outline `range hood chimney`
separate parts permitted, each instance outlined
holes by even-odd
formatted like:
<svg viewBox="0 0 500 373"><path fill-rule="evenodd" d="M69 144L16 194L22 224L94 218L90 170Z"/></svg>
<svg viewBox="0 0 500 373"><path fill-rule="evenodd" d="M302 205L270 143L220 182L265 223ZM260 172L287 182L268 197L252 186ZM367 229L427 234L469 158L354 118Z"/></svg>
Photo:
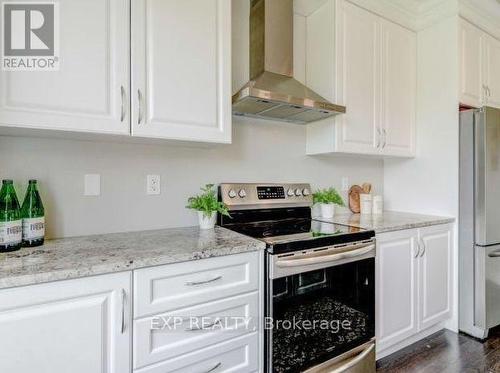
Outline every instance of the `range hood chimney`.
<svg viewBox="0 0 500 373"><path fill-rule="evenodd" d="M331 103L293 78L293 0L250 0L250 81L237 93L232 97L233 107L233 114L303 124L315 121L346 112L345 107Z"/></svg>

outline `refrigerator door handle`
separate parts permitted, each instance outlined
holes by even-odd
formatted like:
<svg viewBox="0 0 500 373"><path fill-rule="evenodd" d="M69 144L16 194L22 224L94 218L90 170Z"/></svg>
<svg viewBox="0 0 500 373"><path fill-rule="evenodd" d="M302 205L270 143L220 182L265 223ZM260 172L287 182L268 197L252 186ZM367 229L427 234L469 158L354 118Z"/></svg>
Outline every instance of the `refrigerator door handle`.
<svg viewBox="0 0 500 373"><path fill-rule="evenodd" d="M491 258L500 258L500 250L496 250L496 251L491 252L487 255Z"/></svg>

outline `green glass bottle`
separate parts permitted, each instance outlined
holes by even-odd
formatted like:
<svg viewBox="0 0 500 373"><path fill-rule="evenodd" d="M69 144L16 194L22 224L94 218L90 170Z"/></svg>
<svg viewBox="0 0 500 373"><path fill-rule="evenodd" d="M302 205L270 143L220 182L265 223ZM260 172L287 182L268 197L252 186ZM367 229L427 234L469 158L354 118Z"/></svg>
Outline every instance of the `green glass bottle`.
<svg viewBox="0 0 500 373"><path fill-rule="evenodd" d="M21 209L21 216L23 220L22 227L23 225L23 241L22 245L25 247L33 247L43 245L45 234L45 221L43 204L37 188L37 180L29 180L28 188Z"/></svg>
<svg viewBox="0 0 500 373"><path fill-rule="evenodd" d="M22 242L22 219L19 204L12 180L3 180L1 189L0 190L0 252L14 251L20 249Z"/></svg>

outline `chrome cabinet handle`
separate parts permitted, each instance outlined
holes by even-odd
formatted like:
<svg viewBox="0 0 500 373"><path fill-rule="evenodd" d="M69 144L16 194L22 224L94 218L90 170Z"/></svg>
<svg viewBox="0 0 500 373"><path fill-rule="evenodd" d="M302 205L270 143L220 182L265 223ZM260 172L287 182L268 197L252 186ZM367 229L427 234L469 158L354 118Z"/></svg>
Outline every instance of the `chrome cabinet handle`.
<svg viewBox="0 0 500 373"><path fill-rule="evenodd" d="M189 281L184 284L187 286L197 286L214 282L223 278L222 274L211 279L203 281Z"/></svg>
<svg viewBox="0 0 500 373"><path fill-rule="evenodd" d="M378 133L377 140L377 146L376 144L377 149L379 149L381 145L381 132L380 128L377 128L377 135Z"/></svg>
<svg viewBox="0 0 500 373"><path fill-rule="evenodd" d="M425 255L426 249L425 241L422 239L421 238L422 249L422 253L421 251L420 257L423 257Z"/></svg>
<svg viewBox="0 0 500 373"><path fill-rule="evenodd" d="M138 102L139 106L138 113L138 124L142 124L141 123L143 120L143 95L140 89L138 89Z"/></svg>
<svg viewBox="0 0 500 373"><path fill-rule="evenodd" d="M214 371L223 365L221 364L223 363L219 362L217 364L210 369L204 372L205 373L210 373Z"/></svg>
<svg viewBox="0 0 500 373"><path fill-rule="evenodd" d="M488 254L489 257L492 258L500 258L500 250L495 250L497 251L494 251Z"/></svg>
<svg viewBox="0 0 500 373"><path fill-rule="evenodd" d="M384 142L382 148L382 149L386 149L385 148L387 144L387 133L385 129L382 129L383 133Z"/></svg>
<svg viewBox="0 0 500 373"><path fill-rule="evenodd" d="M123 122L125 118L126 114L126 105L125 107L126 99L126 94L124 86L122 84L121 89L121 117L120 121Z"/></svg>
<svg viewBox="0 0 500 373"><path fill-rule="evenodd" d="M336 369L331 370L330 373L341 373L348 372L358 364L364 360L371 353L372 353L375 348L375 344L373 343L372 343L364 350L358 355L352 359L350 360L344 365Z"/></svg>
<svg viewBox="0 0 500 373"><path fill-rule="evenodd" d="M491 97L491 91L488 85L487 87L488 97Z"/></svg>
<svg viewBox="0 0 500 373"><path fill-rule="evenodd" d="M121 302L122 306L121 317L121 333L122 335L125 331L125 299L126 293L124 289L122 289L121 292Z"/></svg>
<svg viewBox="0 0 500 373"><path fill-rule="evenodd" d="M218 319L216 319L213 323L206 325L200 327L200 326L195 327L191 328L186 328L185 331L198 331L208 329L212 327L221 321Z"/></svg>
<svg viewBox="0 0 500 373"><path fill-rule="evenodd" d="M420 254L421 250L421 247L420 242L417 242L416 245L417 249L415 254L414 257L414 258L418 258Z"/></svg>

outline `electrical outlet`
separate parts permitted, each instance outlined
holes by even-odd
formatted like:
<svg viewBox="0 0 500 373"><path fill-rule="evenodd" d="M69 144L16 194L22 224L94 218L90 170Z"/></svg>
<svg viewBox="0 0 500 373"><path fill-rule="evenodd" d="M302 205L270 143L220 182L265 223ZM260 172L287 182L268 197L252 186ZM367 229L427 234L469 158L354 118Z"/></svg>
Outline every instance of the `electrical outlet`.
<svg viewBox="0 0 500 373"><path fill-rule="evenodd" d="M84 196L99 196L100 194L100 174L85 174L84 177Z"/></svg>
<svg viewBox="0 0 500 373"><path fill-rule="evenodd" d="M150 195L159 195L161 191L161 184L160 175L147 175L147 194Z"/></svg>
<svg viewBox="0 0 500 373"><path fill-rule="evenodd" d="M349 189L349 181L348 177L342 177L342 191L347 192Z"/></svg>

